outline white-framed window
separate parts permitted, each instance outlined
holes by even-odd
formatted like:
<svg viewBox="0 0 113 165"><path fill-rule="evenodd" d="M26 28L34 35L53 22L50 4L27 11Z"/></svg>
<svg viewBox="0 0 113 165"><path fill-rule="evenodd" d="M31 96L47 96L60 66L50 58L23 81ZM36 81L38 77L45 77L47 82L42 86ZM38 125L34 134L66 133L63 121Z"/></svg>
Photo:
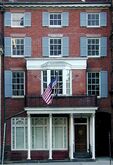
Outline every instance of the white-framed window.
<svg viewBox="0 0 113 165"><path fill-rule="evenodd" d="M33 117L31 121L32 121L32 147L33 151L35 149L41 150L42 149L46 150L44 149L48 149L48 139L49 141L48 135L49 137L48 130L48 118L46 117Z"/></svg>
<svg viewBox="0 0 113 165"><path fill-rule="evenodd" d="M67 133L67 118L65 117L53 117L52 123L53 125L52 140L52 147L55 151L56 148L56 150L65 149L67 148L67 140L68 142L67 136L68 138Z"/></svg>
<svg viewBox="0 0 113 165"><path fill-rule="evenodd" d="M88 52L88 56L94 56L92 57L99 56L100 56L100 39L98 38L87 38L87 42Z"/></svg>
<svg viewBox="0 0 113 165"><path fill-rule="evenodd" d="M80 25L81 27L96 28L106 27L107 25L107 12L95 12L97 13L93 12L94 13L90 12L92 13L88 12L89 13L85 12L81 12L80 15Z"/></svg>
<svg viewBox="0 0 113 165"><path fill-rule="evenodd" d="M43 86L43 91L47 88L48 84L52 81L51 80L57 76L57 85L54 87L53 92L54 95L71 95L71 71L69 70L45 70L42 72L43 76L43 82L42 80L43 84L42 82Z"/></svg>
<svg viewBox="0 0 113 165"><path fill-rule="evenodd" d="M23 71L13 71L12 74L12 95L15 96L19 96L17 97L24 96L24 90L25 86L24 88L25 84L24 85L25 81L25 76Z"/></svg>
<svg viewBox="0 0 113 165"><path fill-rule="evenodd" d="M60 13L49 13L49 26L54 27L60 27L62 24L62 14Z"/></svg>
<svg viewBox="0 0 113 165"><path fill-rule="evenodd" d="M67 11L63 12L42 12L42 26L46 26L52 28L60 28L69 26L69 12L65 12Z"/></svg>
<svg viewBox="0 0 113 165"><path fill-rule="evenodd" d="M12 26L13 27L23 27L24 25L24 13L12 13L11 16L12 22L11 20Z"/></svg>
<svg viewBox="0 0 113 165"><path fill-rule="evenodd" d="M50 54L49 52L50 56L61 56L62 54L62 38L50 38L49 41L49 50Z"/></svg>
<svg viewBox="0 0 113 165"><path fill-rule="evenodd" d="M11 123L11 137L12 141L11 142L11 146L12 150L26 150L28 145L27 136L27 118L19 117L15 118L12 118Z"/></svg>
<svg viewBox="0 0 113 165"><path fill-rule="evenodd" d="M4 26L15 28L18 28L31 27L32 19L32 17L31 12L11 12L9 11L7 12L8 11L4 12Z"/></svg>
<svg viewBox="0 0 113 165"><path fill-rule="evenodd" d="M12 38L12 56L20 56L18 57L23 56L24 56L24 38Z"/></svg>
<svg viewBox="0 0 113 165"><path fill-rule="evenodd" d="M87 75L87 83L88 81L87 86L87 92L89 96L93 95L100 96L100 76L99 72L88 72Z"/></svg>
<svg viewBox="0 0 113 165"><path fill-rule="evenodd" d="M31 150L48 150L49 148L49 139L50 135L49 124L49 118L47 117L32 117L31 120ZM14 150L27 150L28 148L28 129L27 118L21 117L11 118L11 149ZM67 122L67 118L65 117L52 117L52 149L57 150L63 150L67 149L68 145L68 135Z"/></svg>
<svg viewBox="0 0 113 165"><path fill-rule="evenodd" d="M100 14L98 13L87 13L87 26L90 27L99 27L100 25Z"/></svg>
<svg viewBox="0 0 113 165"><path fill-rule="evenodd" d="M66 37L61 34L52 34L47 37L42 37L42 55L45 57L68 57L69 55L69 37Z"/></svg>

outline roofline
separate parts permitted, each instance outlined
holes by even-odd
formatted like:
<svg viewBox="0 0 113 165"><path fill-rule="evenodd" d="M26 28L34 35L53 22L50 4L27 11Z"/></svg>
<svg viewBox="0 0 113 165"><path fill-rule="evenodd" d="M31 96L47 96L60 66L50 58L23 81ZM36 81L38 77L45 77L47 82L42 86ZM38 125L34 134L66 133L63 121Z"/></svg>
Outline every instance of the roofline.
<svg viewBox="0 0 113 165"><path fill-rule="evenodd" d="M93 8L97 7L95 8L99 7L97 8L104 7L102 8L111 7L111 3L86 3L82 2L80 3L76 3L68 2L70 3L66 2L68 3L64 2L66 3L60 2L56 2L58 3L52 2L30 2L32 3L27 2L29 3L25 2L27 3L21 2L22 3L16 2L12 2L14 3L9 2L11 3L3 3L3 6L6 8L16 8L14 7L18 8L22 7L23 8L27 8L25 7L29 8L33 7L34 8L38 8L36 7L43 8L43 7L47 8L51 7L54 8L58 7L59 8L63 7L65 8L69 7L67 8L85 8L83 7L88 8L93 7Z"/></svg>

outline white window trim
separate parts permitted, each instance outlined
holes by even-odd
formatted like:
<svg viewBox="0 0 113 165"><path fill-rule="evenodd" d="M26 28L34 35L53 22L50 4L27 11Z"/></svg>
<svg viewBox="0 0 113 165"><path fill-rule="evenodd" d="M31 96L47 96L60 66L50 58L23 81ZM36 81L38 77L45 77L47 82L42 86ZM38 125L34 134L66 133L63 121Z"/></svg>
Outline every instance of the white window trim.
<svg viewBox="0 0 113 165"><path fill-rule="evenodd" d="M13 14L20 14L17 12L13 13L11 13L11 27L14 28L24 28L25 26L25 19L24 21L24 25L22 26L14 26L13 23ZM25 13L21 12L23 13L19 13L24 15L22 16L25 17Z"/></svg>
<svg viewBox="0 0 113 165"><path fill-rule="evenodd" d="M14 95L13 94L13 87L12 90L12 98L24 98L25 96L25 72L24 71L20 71L16 70L18 71L12 71L15 72L23 72L24 76L24 95L16 95L18 96ZM12 78L13 80L13 77ZM13 86L13 83L12 84Z"/></svg>
<svg viewBox="0 0 113 165"><path fill-rule="evenodd" d="M97 28L101 27L100 24L100 13L87 13L86 21L87 23L87 28ZM99 25L90 25L92 26L88 25L88 15L90 14L99 14Z"/></svg>
<svg viewBox="0 0 113 165"><path fill-rule="evenodd" d="M100 39L99 37L87 37L87 54L88 54L88 39L99 39L99 55L88 55L86 56L89 58L100 58L101 56L100 52L100 48L101 44Z"/></svg>
<svg viewBox="0 0 113 165"><path fill-rule="evenodd" d="M63 53L62 54L63 50L63 42L61 37L50 37L49 40L49 45L48 43L49 47L49 57L62 57ZM61 55L50 55L50 39L61 39Z"/></svg>
<svg viewBox="0 0 113 165"><path fill-rule="evenodd" d="M49 27L52 28L61 28L62 26L62 13L57 13L53 12L52 14L52 12L48 14L48 18L49 22L48 20L49 24ZM50 25L50 15L53 14L61 14L61 25Z"/></svg>
<svg viewBox="0 0 113 165"><path fill-rule="evenodd" d="M25 38L19 37L12 37L11 40L11 57L14 58L24 58L24 54L22 55L13 55L13 50L12 45L13 39L23 39L24 41L24 52L25 50Z"/></svg>

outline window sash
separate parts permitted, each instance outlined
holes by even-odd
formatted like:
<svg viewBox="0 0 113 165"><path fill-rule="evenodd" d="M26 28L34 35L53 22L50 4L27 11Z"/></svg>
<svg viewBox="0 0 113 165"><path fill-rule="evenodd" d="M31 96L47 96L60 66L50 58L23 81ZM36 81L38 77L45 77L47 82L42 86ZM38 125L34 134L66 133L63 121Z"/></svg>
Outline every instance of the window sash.
<svg viewBox="0 0 113 165"><path fill-rule="evenodd" d="M87 13L87 26L90 27L99 27L100 25L100 14L98 13Z"/></svg>
<svg viewBox="0 0 113 165"><path fill-rule="evenodd" d="M12 27L23 27L24 25L24 13L12 13L11 18L12 16L12 22L11 20L12 24Z"/></svg>
<svg viewBox="0 0 113 165"><path fill-rule="evenodd" d="M93 95L100 96L100 76L99 72L88 72L87 75L87 92L89 96Z"/></svg>
<svg viewBox="0 0 113 165"><path fill-rule="evenodd" d="M12 95L15 96L24 96L24 90L25 86L24 88L25 84L24 86L25 78L25 76L23 71L15 71L13 72L12 73Z"/></svg>
<svg viewBox="0 0 113 165"><path fill-rule="evenodd" d="M62 24L62 14L60 13L49 13L49 26L54 27L60 27Z"/></svg>
<svg viewBox="0 0 113 165"><path fill-rule="evenodd" d="M100 56L100 39L98 38L87 38L87 44L88 56Z"/></svg>
<svg viewBox="0 0 113 165"><path fill-rule="evenodd" d="M67 147L67 118L63 117L54 117L53 120L53 125L52 140L53 140L52 143L52 147L54 150L57 149L66 149Z"/></svg>
<svg viewBox="0 0 113 165"><path fill-rule="evenodd" d="M60 38L50 38L49 41L49 55L53 57L53 56L57 57L55 56L61 56L62 54L62 39Z"/></svg>
<svg viewBox="0 0 113 165"><path fill-rule="evenodd" d="M12 56L20 56L18 57L23 56L24 56L24 46L25 42L24 44L24 38L12 38Z"/></svg>
<svg viewBox="0 0 113 165"><path fill-rule="evenodd" d="M32 147L33 151L35 149L41 150L42 149L48 149L48 138L49 140L48 135L49 137L48 130L48 118L44 117L46 118L43 117L37 118L33 117L31 121L32 121Z"/></svg>

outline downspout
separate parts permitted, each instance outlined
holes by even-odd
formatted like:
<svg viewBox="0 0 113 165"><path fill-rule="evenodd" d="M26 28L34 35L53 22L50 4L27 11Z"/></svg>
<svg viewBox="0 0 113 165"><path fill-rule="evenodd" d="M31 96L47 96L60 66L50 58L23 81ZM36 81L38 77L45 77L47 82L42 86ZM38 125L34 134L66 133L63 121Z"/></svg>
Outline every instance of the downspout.
<svg viewBox="0 0 113 165"><path fill-rule="evenodd" d="M1 145L1 55L0 57L0 147ZM1 146L0 148L0 163L1 161Z"/></svg>
<svg viewBox="0 0 113 165"><path fill-rule="evenodd" d="M110 37L109 36L110 44L110 54L111 62L111 66L110 70L111 68L110 74L111 80L111 84L110 95L111 99L110 97L111 101L110 99L111 105L111 114L110 112L111 118L110 128L109 135L109 151L110 163L111 165L111 158L113 153L112 152L113 139L113 135L112 130L113 130L112 123L113 113L112 115L113 103L113 99L112 101L113 97L113 79L112 81L113 75L113 0L109 1L111 2L110 15L111 13L111 30L110 28L111 32Z"/></svg>
<svg viewBox="0 0 113 165"><path fill-rule="evenodd" d="M1 56L2 54L1 53L2 53L2 44L0 43L0 162L1 162L1 147L2 145L1 145L2 143L1 143L1 137L3 136L1 135L2 132L1 130L2 122L1 119L3 118L1 117L1 98L3 98L1 97L1 69L3 68L1 67ZM2 7L0 6L0 14L2 18L2 11L1 10L2 10ZM0 36L1 38L2 36ZM1 31L2 31L2 28ZM0 38L0 39L2 39Z"/></svg>
<svg viewBox="0 0 113 165"><path fill-rule="evenodd" d="M2 165L4 164L4 152L5 148L6 134L6 105L5 94L5 90L4 81L5 83L4 74L5 65L4 52L4 10L5 12L4 8L4 4L2 0L2 13L1 11L2 15L2 40L3 44L2 42L3 47L2 60L2 78L1 76L2 80L2 87L3 87L1 91L2 91L2 106L3 104L2 109L2 113L0 113L4 115L3 117L3 121L2 124L3 122L2 126L3 124L2 128L3 132L2 137L2 142L1 147L2 145L1 161Z"/></svg>

